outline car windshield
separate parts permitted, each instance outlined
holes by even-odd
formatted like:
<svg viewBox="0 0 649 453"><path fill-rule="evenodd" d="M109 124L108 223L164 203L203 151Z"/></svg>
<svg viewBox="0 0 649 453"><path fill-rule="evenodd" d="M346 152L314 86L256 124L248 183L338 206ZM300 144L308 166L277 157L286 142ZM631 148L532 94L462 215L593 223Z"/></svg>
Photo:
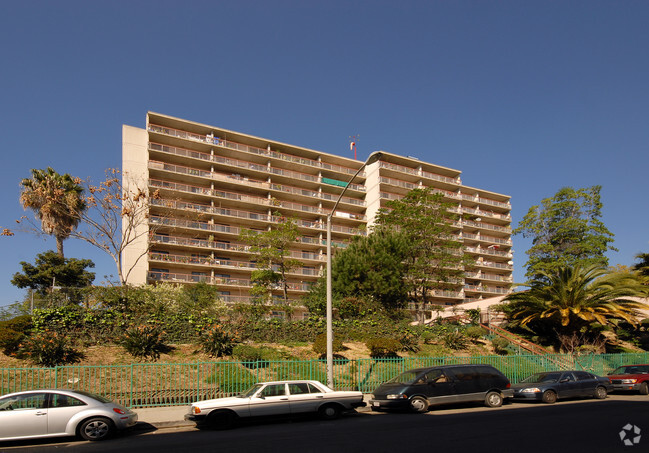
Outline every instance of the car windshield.
<svg viewBox="0 0 649 453"><path fill-rule="evenodd" d="M255 394L262 386L261 384L256 384L250 388L237 396L237 397L242 398L248 398Z"/></svg>
<svg viewBox="0 0 649 453"><path fill-rule="evenodd" d="M422 372L418 371L417 372L411 371L406 371L387 381L389 383L397 383L410 384L414 383L417 377Z"/></svg>
<svg viewBox="0 0 649 453"><path fill-rule="evenodd" d="M645 374L649 373L649 365L634 365L632 366L623 366L619 367L609 374L612 375L637 374Z"/></svg>
<svg viewBox="0 0 649 453"><path fill-rule="evenodd" d="M526 378L521 381L521 383L553 383L558 381L562 373L550 372L550 373L546 372L544 373L537 373Z"/></svg>

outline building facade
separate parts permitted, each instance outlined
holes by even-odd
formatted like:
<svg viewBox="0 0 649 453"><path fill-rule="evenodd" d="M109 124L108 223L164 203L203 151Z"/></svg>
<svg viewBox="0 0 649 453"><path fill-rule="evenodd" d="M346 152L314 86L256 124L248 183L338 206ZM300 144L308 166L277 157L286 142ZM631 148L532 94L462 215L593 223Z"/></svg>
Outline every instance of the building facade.
<svg viewBox="0 0 649 453"><path fill-rule="evenodd" d="M150 205L148 216L140 225L139 237L123 253L124 269L130 270L128 283L136 285L160 282L191 283L204 282L217 286L225 303L250 302L251 274L255 267L255 257L238 237L243 229L266 231L286 217L295 218L301 234L290 255L304 264L289 275L289 299L298 302L322 274L326 264L326 219L347 183L364 164L359 161L156 113L148 112L146 129L123 126L123 176L125 185L134 184L148 188ZM434 304L451 305L507 294L512 284L511 204L509 196L462 185L459 171L382 151L380 158L363 169L348 187L332 217L332 245L343 248L353 236L366 234L380 208L389 200L402 198L410 189L429 187L456 203L463 218L456 226L457 234L476 263L465 270L465 280L454 289L435 293ZM276 292L278 305L283 298L279 286Z"/></svg>

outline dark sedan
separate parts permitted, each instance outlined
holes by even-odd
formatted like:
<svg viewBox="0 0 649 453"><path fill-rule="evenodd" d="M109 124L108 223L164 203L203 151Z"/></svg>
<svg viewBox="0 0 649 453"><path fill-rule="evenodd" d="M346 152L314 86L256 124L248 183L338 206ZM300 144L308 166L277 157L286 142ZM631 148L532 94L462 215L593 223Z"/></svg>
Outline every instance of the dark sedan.
<svg viewBox="0 0 649 453"><path fill-rule="evenodd" d="M592 397L600 399L604 399L612 388L609 379L601 377L585 371L553 371L537 373L511 386L514 390L514 399L521 400L540 401L550 404L554 403L559 399L583 397Z"/></svg>

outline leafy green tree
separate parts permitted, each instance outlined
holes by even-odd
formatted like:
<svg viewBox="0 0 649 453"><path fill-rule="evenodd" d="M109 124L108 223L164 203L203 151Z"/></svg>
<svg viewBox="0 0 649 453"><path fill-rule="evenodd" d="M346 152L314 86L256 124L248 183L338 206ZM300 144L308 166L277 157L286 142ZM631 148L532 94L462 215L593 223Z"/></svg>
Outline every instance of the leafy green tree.
<svg viewBox="0 0 649 453"><path fill-rule="evenodd" d="M32 177L21 181L22 191L20 197L20 201L24 208L33 210L41 223L41 229L44 233L54 236L56 240L58 254L64 258L63 241L69 237L80 222L81 214L87 207L82 195L83 189L79 180L72 177L68 174L60 175L50 167L45 170L31 169Z"/></svg>
<svg viewBox="0 0 649 453"><path fill-rule="evenodd" d="M389 230L379 230L366 236L357 236L345 249L338 251L334 258L332 265L332 290L336 299L348 297L369 297L378 302L388 311L403 308L408 298L408 293L403 281L406 275L406 263L409 250L407 239L402 233Z"/></svg>
<svg viewBox="0 0 649 453"><path fill-rule="evenodd" d="M542 275L556 271L560 268L568 266L579 266L584 267L592 265L605 267L609 264L605 254L608 250L618 250L610 245L613 241L613 235L600 220L602 205L600 198L601 185L584 189L562 188L553 197L544 199L540 206L532 206L513 233L532 238L532 247L527 251L528 259L526 276L535 279Z"/></svg>
<svg viewBox="0 0 649 453"><path fill-rule="evenodd" d="M23 273L15 273L11 281L12 285L21 288L30 288L42 297L46 296L54 286L61 287L61 293L66 295L71 302L78 303L83 299L80 289L90 286L95 278L95 274L86 270L88 268L94 268L94 263L90 260L85 259L65 258L51 250L38 254L35 263L21 262Z"/></svg>
<svg viewBox="0 0 649 453"><path fill-rule="evenodd" d="M189 285L182 288L182 294L179 306L181 312L194 315L216 315L225 308L219 297L219 291L217 287L204 282L200 282L193 285Z"/></svg>
<svg viewBox="0 0 649 453"><path fill-rule="evenodd" d="M290 249L300 235L295 219L286 218L277 212L273 215L279 220L275 227L263 232L248 230L243 230L240 235L241 240L250 245L250 251L256 255L257 270L253 272L252 278L254 287L252 292L264 300L269 297L273 288L280 284L283 291L284 302L288 302L288 273L302 266L302 262L290 257Z"/></svg>
<svg viewBox="0 0 649 453"><path fill-rule="evenodd" d="M644 304L636 301L635 297L646 297L649 291L635 274L626 272L612 272L598 266L583 267L578 266L561 266L555 271L540 271L539 277L531 282L529 290L509 294L504 300L509 303L504 310L514 326L518 324L550 339L573 338L577 335L590 332L593 325L605 326L621 320L633 325L637 324L639 314L637 310L649 308Z"/></svg>
<svg viewBox="0 0 649 453"><path fill-rule="evenodd" d="M442 195L434 192L429 188L411 190L404 198L390 201L379 211L374 231L389 231L400 232L409 246L406 255L404 285L411 300L417 304L420 322L424 320L425 308L435 290L449 290L457 286L464 274L463 268L472 262L468 254L464 252L462 243L457 240L453 224L459 217L451 210L456 204L445 201Z"/></svg>

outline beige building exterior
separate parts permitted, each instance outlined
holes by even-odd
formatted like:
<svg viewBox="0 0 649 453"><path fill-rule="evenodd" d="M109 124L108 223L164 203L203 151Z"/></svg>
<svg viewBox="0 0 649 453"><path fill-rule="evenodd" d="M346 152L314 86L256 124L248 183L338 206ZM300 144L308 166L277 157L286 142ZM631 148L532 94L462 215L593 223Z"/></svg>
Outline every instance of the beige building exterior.
<svg viewBox="0 0 649 453"><path fill-rule="evenodd" d="M254 257L238 236L243 229L265 231L286 217L296 218L301 235L290 254L304 264L290 275L289 298L297 304L323 272L326 264L326 218L347 183L364 163L360 161L160 114L148 112L146 129L123 126L123 175L125 185L137 183L147 187L152 196L149 216L140 227L146 230L123 254L124 270L130 270L128 283L136 285L161 282L191 284L202 281L217 286L225 303L250 302L251 274L255 268ZM512 282L511 204L509 196L463 185L458 171L408 157L382 152L380 159L366 167L350 184L332 218L332 246L343 247L353 236L366 234L380 208L389 200L402 198L410 189L430 187L457 204L464 219L456 225L458 235L476 263L465 271L466 277L455 289L436 293L434 302L439 305L455 305L510 293ZM282 304L281 289L276 288L277 303ZM281 308L274 315L281 316Z"/></svg>

